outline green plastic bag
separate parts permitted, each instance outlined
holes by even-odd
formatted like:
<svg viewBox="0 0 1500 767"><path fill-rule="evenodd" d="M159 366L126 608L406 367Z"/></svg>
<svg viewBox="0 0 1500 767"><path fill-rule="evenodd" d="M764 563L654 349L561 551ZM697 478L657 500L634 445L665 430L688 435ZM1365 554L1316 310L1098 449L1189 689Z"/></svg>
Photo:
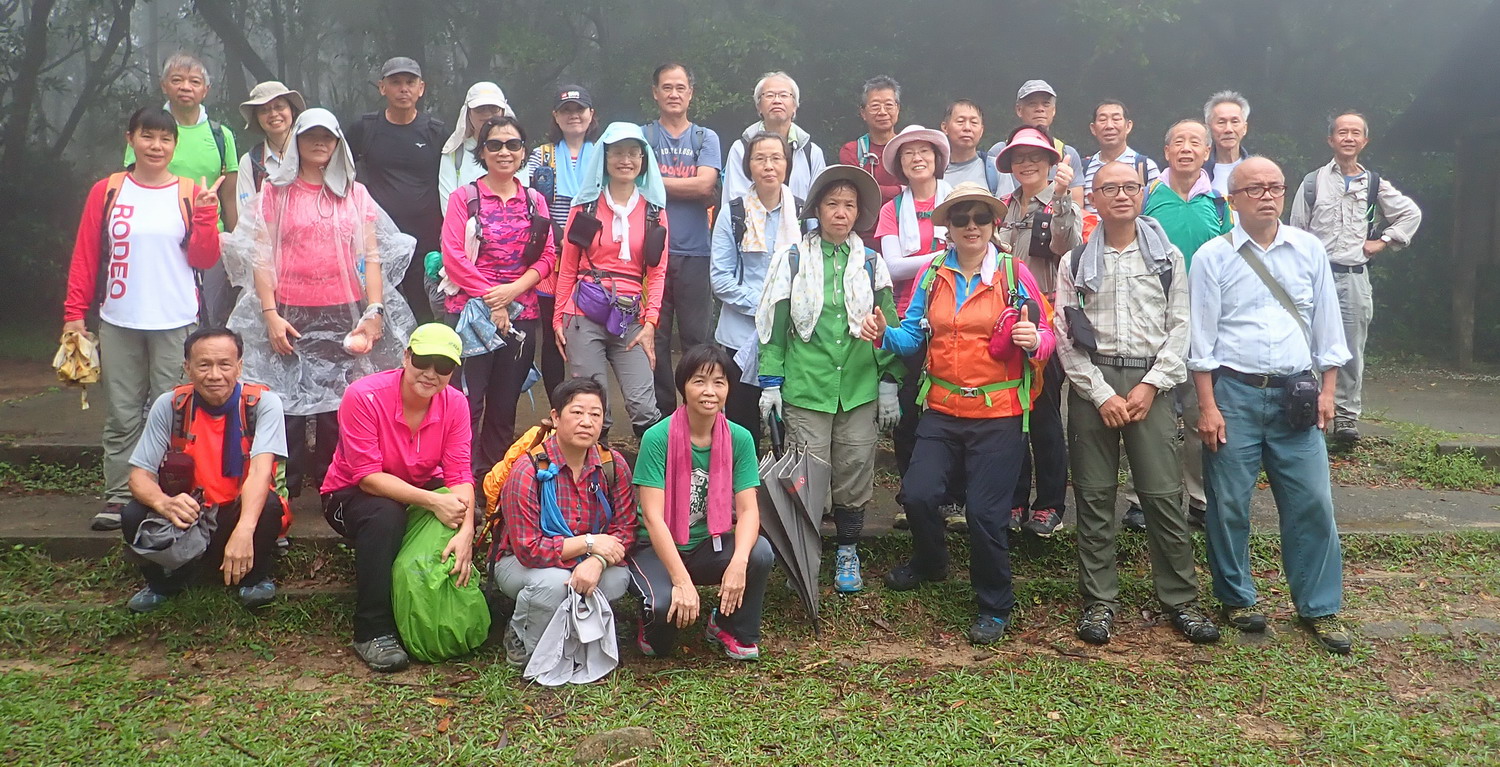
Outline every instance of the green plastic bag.
<svg viewBox="0 0 1500 767"><path fill-rule="evenodd" d="M438 662L463 655L480 646L487 638L491 623L490 612L479 585L480 573L471 573L468 586L459 588L449 573L454 563L441 561L442 552L457 531L449 529L427 509L411 505L408 511L408 522L402 545L393 567L392 600L396 625L403 644L412 657L424 662Z"/></svg>

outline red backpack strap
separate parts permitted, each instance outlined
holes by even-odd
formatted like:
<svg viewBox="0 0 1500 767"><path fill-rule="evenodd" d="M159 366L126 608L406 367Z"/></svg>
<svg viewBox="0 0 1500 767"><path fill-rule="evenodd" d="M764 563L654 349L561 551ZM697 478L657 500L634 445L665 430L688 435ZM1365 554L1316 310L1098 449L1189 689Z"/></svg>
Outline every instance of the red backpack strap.
<svg viewBox="0 0 1500 767"><path fill-rule="evenodd" d="M241 383L240 413L242 428L242 446L246 465L250 460L256 431L257 415L257 408L263 392L269 391L269 387L264 385L251 383Z"/></svg>
<svg viewBox="0 0 1500 767"><path fill-rule="evenodd" d="M192 420L193 396L193 388L191 384L185 384L175 387L172 391L172 426L170 438L170 450L177 452L184 452L191 439L190 428Z"/></svg>

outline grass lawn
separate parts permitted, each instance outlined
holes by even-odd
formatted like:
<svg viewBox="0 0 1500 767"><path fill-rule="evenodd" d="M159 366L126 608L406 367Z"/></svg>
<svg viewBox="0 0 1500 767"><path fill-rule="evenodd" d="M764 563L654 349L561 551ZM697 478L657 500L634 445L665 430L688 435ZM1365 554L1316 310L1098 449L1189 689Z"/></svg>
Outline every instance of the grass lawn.
<svg viewBox="0 0 1500 767"><path fill-rule="evenodd" d="M0 754L17 765L236 764L772 765L1343 764L1493 764L1500 743L1500 636L1444 631L1466 619L1500 617L1500 534L1346 539L1347 616L1358 622L1405 621L1414 627L1389 639L1360 639L1352 656L1332 658L1295 625L1273 538L1255 541L1254 566L1275 625L1267 638L1242 637L1229 629L1218 646L1195 647L1182 640L1152 612L1142 539L1124 536L1121 557L1127 606L1113 644L1095 649L1072 638L1074 550L1069 542L1024 542L1016 551L1019 605L1013 634L992 649L973 649L963 640L971 596L961 568L950 582L903 595L873 586L853 599L824 594L825 630L816 637L779 576L772 576L762 661L748 666L716 657L695 631L675 660L644 659L622 638L622 668L596 685L550 691L521 681L493 641L471 658L390 675L371 675L350 651L349 554L295 550L281 566L284 599L257 615L246 614L221 588L198 587L149 617L128 616L120 605L139 583L123 560L55 562L27 549L0 553ZM588 736L629 725L647 728L656 742L644 750L576 761L575 748ZM909 543L894 535L868 548L870 580L897 562ZM622 608L620 635L633 637L634 617Z"/></svg>

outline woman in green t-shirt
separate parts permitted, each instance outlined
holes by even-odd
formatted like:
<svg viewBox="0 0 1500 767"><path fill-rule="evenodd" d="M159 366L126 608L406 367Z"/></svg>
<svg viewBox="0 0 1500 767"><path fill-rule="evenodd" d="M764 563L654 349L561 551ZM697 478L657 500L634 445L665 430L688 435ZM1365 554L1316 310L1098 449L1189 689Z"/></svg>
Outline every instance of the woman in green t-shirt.
<svg viewBox="0 0 1500 767"><path fill-rule="evenodd" d="M762 603L774 556L768 542L760 536L757 490L760 483L754 440L746 429L727 420L722 411L728 395L730 360L722 348L702 344L686 351L675 370L676 387L683 404L669 417L644 432L634 474L641 520L637 548L627 560L633 591L643 598L643 613L636 644L644 655L665 656L674 648L679 630L694 624L700 611L698 585L720 585L720 601L707 620L706 636L734 660L758 659Z"/></svg>

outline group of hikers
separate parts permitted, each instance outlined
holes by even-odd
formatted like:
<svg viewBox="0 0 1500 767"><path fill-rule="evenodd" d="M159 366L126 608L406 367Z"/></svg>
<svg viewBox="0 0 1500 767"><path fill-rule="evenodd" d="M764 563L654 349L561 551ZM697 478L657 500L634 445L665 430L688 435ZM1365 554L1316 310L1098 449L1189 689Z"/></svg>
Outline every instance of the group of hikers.
<svg viewBox="0 0 1500 767"><path fill-rule="evenodd" d="M911 529L912 557L883 575L885 588L906 591L949 577L945 532L967 532L976 613L967 638L979 646L1000 640L1015 608L1009 544L1020 533L1048 537L1059 531L1070 475L1077 521L1081 641L1108 643L1120 608L1115 539L1121 527L1145 531L1156 597L1170 625L1195 644L1217 641L1220 622L1255 633L1268 625L1249 567L1249 504L1264 469L1279 509L1283 563L1298 616L1327 651L1350 652L1325 437L1357 441L1363 352L1372 311L1368 266L1412 241L1422 213L1388 181L1359 163L1370 125L1357 111L1330 119L1331 162L1290 185L1278 164L1245 148L1251 106L1229 90L1167 129L1160 164L1127 144L1133 124L1124 102L1101 101L1088 124L1099 150L1088 157L1052 134L1058 94L1045 80L1027 80L1016 93L1016 129L987 150L981 105L957 99L933 129L901 124L901 86L891 77L870 78L858 95L867 133L843 145L834 165L795 118L803 93L786 72L766 73L751 93L758 118L723 153L717 133L689 120L695 76L682 62L658 66L650 84L659 119L602 124L584 86L561 86L541 141L531 139L498 84L473 84L452 127L418 109L425 85L417 61L392 57L378 73L385 107L346 123L277 81L257 84L239 110L256 145L238 157L233 133L205 112L210 76L199 59L178 53L162 67L166 108L139 108L127 123L126 170L98 181L84 205L69 275L64 331L81 332L95 309L108 416L103 433L106 503L93 528L121 531L128 545L198 529L198 545L141 561L147 582L128 607L149 612L186 587L195 563L217 564L248 608L274 599L274 558L290 519L288 497L319 492L328 524L352 542L357 566L354 649L376 671L408 665L392 609L392 572L412 506L428 510L453 533L444 555L456 584L467 585L485 509L498 522L482 575L516 604L503 640L508 661L524 667L568 595L640 598L639 651L664 656L704 612L707 637L733 659L759 657L761 609L775 557L759 526L759 457L771 432L830 466L835 593L866 588L858 547L874 487L877 440L891 433L901 474L899 527ZM539 379L550 396L550 415L532 445L517 442L517 401ZM634 467L611 444L610 371L640 447ZM1200 597L1191 531L1205 530L1216 612ZM1115 511L1123 451L1129 470L1127 513ZM719 585L717 605L700 606L700 585Z"/></svg>

